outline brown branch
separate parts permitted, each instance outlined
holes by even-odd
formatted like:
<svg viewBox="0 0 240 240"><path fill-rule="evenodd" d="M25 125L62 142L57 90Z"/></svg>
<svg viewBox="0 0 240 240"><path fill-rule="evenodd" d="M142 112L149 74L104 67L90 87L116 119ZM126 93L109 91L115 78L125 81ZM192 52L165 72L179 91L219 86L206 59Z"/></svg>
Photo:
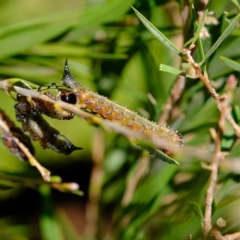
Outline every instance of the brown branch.
<svg viewBox="0 0 240 240"><path fill-rule="evenodd" d="M78 192L79 186L77 183L73 182L65 183L67 182L61 182L61 179L56 181L49 181L47 182L40 179L31 178L21 177L14 176L1 173L0 174L0 179L3 180L18 183L20 183L28 187L31 186L29 187L33 186L43 184L51 186L51 187L63 192L73 192L73 194L76 190L78 195L83 195L83 192L79 191Z"/></svg>
<svg viewBox="0 0 240 240"><path fill-rule="evenodd" d="M211 171L209 183L209 185L207 189L207 193L205 202L206 204L205 208L204 223L204 234L207 235L208 235L212 227L211 217L212 215L212 207L214 196L214 192L216 184L218 173L219 161L220 163L221 157L221 137L222 133L220 128L217 133L217 136L215 140L215 148L214 157L212 163L210 167Z"/></svg>
<svg viewBox="0 0 240 240"><path fill-rule="evenodd" d="M45 181L50 181L50 171L49 171L40 164L34 157L26 146L21 142L19 140L17 137L13 136L9 128L5 122L4 121L0 121L0 129L1 129L8 134L15 143L24 154L27 158L29 162L32 166L36 167L42 176Z"/></svg>
<svg viewBox="0 0 240 240"><path fill-rule="evenodd" d="M161 124L166 125L169 118L174 105L179 99L181 96L183 89L184 91L185 83L185 77L181 76L179 76L177 80L173 86L171 93L168 99L166 104L165 105L162 113L160 117L159 116L158 124Z"/></svg>
<svg viewBox="0 0 240 240"><path fill-rule="evenodd" d="M216 225L212 227L208 235L208 237L207 239L224 240L235 240L240 238L240 232L237 232L232 234L228 234L224 236L222 235L221 230L222 228L226 226L226 222L221 217L219 220L218 218Z"/></svg>
<svg viewBox="0 0 240 240"><path fill-rule="evenodd" d="M148 170L149 160L150 160L148 155L147 157L145 153L139 160L137 163L136 171L132 174L134 175L130 177L127 182L127 186L122 199L122 204L123 206L127 206L130 202L131 201L138 183L143 176L144 175L145 175Z"/></svg>
<svg viewBox="0 0 240 240"><path fill-rule="evenodd" d="M187 49L183 49L183 54L185 55L188 62L194 69L196 73L199 78L204 84L207 89L215 101L220 112L220 116L218 124L219 127L217 133L215 140L214 138L215 144L215 148L213 160L210 166L210 170L211 172L209 181L209 185L207 189L206 202L204 220L204 232L205 236L213 238L217 240L225 240L230 239L232 240L240 237L240 233L229 234L225 236L222 236L219 226L212 226L212 222L211 218L212 214L212 206L214 198L214 193L216 185L218 175L218 171L221 158L222 158L221 147L222 133L225 127L226 119L231 125L235 131L237 137L240 137L240 128L233 119L230 114L231 110L229 102L231 101L232 96L232 92L236 86L235 79L229 78L227 82L227 94L219 95L211 85L209 80L207 74L203 74L201 70L199 65L194 61L191 55L191 51Z"/></svg>
<svg viewBox="0 0 240 240"><path fill-rule="evenodd" d="M239 238L240 238L240 232L237 232L232 234L228 234L224 236L223 235L223 240L235 240Z"/></svg>
<svg viewBox="0 0 240 240"><path fill-rule="evenodd" d="M97 131L97 134L96 134L94 139L92 151L92 155L93 165L90 178L89 189L89 199L87 203L86 210L86 223L85 232L86 236L90 236L93 238L97 238L98 235L101 229L101 219L99 219L99 204L98 204L100 200L104 174L102 167L102 163L104 158L104 136L102 131Z"/></svg>
<svg viewBox="0 0 240 240"><path fill-rule="evenodd" d="M202 72L199 65L194 61L191 55L191 51L187 49L183 49L182 52L186 57L187 62L193 67L196 72L196 73L199 78L204 84L215 101L220 112L222 112L225 108L223 103L222 105L222 101L221 98L214 88L211 85L207 75L202 73ZM228 111L225 116L227 121L229 122L235 131L237 137L240 137L240 127L234 120L230 114L230 112ZM224 95L224 99L228 97Z"/></svg>

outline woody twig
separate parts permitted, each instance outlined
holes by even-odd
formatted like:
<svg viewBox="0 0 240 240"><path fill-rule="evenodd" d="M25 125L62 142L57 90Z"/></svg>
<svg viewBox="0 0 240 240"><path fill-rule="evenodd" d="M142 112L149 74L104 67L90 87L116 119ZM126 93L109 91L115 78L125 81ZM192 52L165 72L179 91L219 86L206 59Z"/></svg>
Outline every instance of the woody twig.
<svg viewBox="0 0 240 240"><path fill-rule="evenodd" d="M203 230L204 234L207 238L213 238L219 240L225 240L229 239L233 240L239 238L240 234L239 232L233 234L229 234L224 236L221 233L221 227L218 223L214 224L212 222L212 207L217 180L220 161L223 157L221 152L221 148L222 134L225 128L226 120L230 123L234 130L237 137L240 137L240 128L234 120L230 114L231 108L229 103L231 99L231 92L236 84L231 85L231 78L229 78L227 83L227 88L228 92L220 96L216 91L211 85L207 73L202 72L199 65L193 59L191 55L191 51L188 49L184 49L183 53L186 57L187 62L193 67L198 77L204 84L207 89L215 101L220 112L220 114L217 133L215 139L214 138L215 147L213 159L208 169L212 172L210 174L209 185L207 191L205 204L204 225Z"/></svg>

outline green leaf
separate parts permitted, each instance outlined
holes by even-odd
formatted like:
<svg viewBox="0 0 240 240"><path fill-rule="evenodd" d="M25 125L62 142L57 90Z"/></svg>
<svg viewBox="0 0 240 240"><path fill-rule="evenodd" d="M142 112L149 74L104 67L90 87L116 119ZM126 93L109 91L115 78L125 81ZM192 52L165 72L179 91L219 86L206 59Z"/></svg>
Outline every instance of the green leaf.
<svg viewBox="0 0 240 240"><path fill-rule="evenodd" d="M160 64L160 69L158 70L165 72L171 73L171 74L184 76L189 78L196 79L196 77L194 77L188 74L187 73L180 70L171 66L166 65L164 64Z"/></svg>
<svg viewBox="0 0 240 240"><path fill-rule="evenodd" d="M36 27L28 28L21 31L19 31L2 39L1 38L0 50L1 54L0 55L0 59L3 59L21 52L38 43L44 42L49 40L57 36L65 31L72 25L72 21L68 21L66 22L60 22L49 25L45 25Z"/></svg>
<svg viewBox="0 0 240 240"><path fill-rule="evenodd" d="M240 6L237 0L230 0L237 6L240 10Z"/></svg>
<svg viewBox="0 0 240 240"><path fill-rule="evenodd" d="M222 56L222 57L219 58L228 66L233 69L237 71L240 71L240 63L236 61L230 59Z"/></svg>
<svg viewBox="0 0 240 240"><path fill-rule="evenodd" d="M172 179L177 169L178 168L169 165L165 165L161 170L147 177L136 190L135 195L134 193L133 203L147 203L157 196L160 196L161 194L167 187L168 182Z"/></svg>
<svg viewBox="0 0 240 240"><path fill-rule="evenodd" d="M53 239L63 240L64 238L61 227L60 228L59 224L54 217L54 211L53 204L51 196L51 190L49 186L45 185L41 185L39 189L40 192L42 197L42 211L40 219L40 230L42 235L44 239L48 240Z"/></svg>
<svg viewBox="0 0 240 240"><path fill-rule="evenodd" d="M208 13L208 12L207 8L206 11L205 11L203 16L202 17L200 22L198 23L196 18L195 25L197 29L195 33L193 38L189 39L184 45L184 47L188 46L190 44L195 44L195 43L199 37L202 29L204 26L205 19Z"/></svg>
<svg viewBox="0 0 240 240"><path fill-rule="evenodd" d="M76 26L66 38L67 41L73 41L78 40L87 30L88 32L91 27L96 27L101 24L109 22L113 22L119 20L120 20L124 13L128 11L131 6L135 1L135 0L124 1L120 0L116 0L114 1L107 1L103 4L101 4L98 6L93 7L84 9L84 12L81 14L79 24L76 25Z"/></svg>
<svg viewBox="0 0 240 240"><path fill-rule="evenodd" d="M161 32L151 23L140 13L134 8L132 7L134 11L138 17L145 26L157 39L174 52L179 55L181 55L181 52L168 38Z"/></svg>
<svg viewBox="0 0 240 240"><path fill-rule="evenodd" d="M13 189L15 187L11 185L11 184L3 182L2 180L0 183L0 189L1 191Z"/></svg>
<svg viewBox="0 0 240 240"><path fill-rule="evenodd" d="M195 214L199 219L201 222L202 223L204 219L203 214L199 205L200 204L198 204L195 202L190 202L191 207L192 207Z"/></svg>
<svg viewBox="0 0 240 240"><path fill-rule="evenodd" d="M105 53L93 52L91 48L87 48L86 46L82 47L80 46L76 46L72 44L61 44L55 43L53 44L49 43L47 44L40 44L32 47L30 50L31 53L42 56L49 56L76 57L85 57L90 58L111 59L127 59L128 56L125 54L109 53Z"/></svg>
<svg viewBox="0 0 240 240"><path fill-rule="evenodd" d="M140 140L138 140L137 143L139 146L146 150L155 157L161 160L170 164L177 165L179 165L179 163L172 158L167 155L160 150L156 149Z"/></svg>
<svg viewBox="0 0 240 240"><path fill-rule="evenodd" d="M57 216L59 220L61 227L65 235L69 237L67 238L70 240L77 240L81 239L81 238L78 233L76 228L74 226L71 220L65 211L60 208L57 212Z"/></svg>
<svg viewBox="0 0 240 240"><path fill-rule="evenodd" d="M58 22L71 22L73 26L74 22L72 20L79 18L80 14L79 8L74 11L71 9L72 10L68 10L60 12L52 13L48 15L44 15L40 17L30 18L26 18L26 20L16 22L16 23L5 26L1 26L0 29L0 34L2 38L8 35L13 34L16 32L20 31L24 31L24 29L31 28L42 28L39 26L49 25L54 24Z"/></svg>
<svg viewBox="0 0 240 240"><path fill-rule="evenodd" d="M223 33L218 39L215 43L206 54L201 63L201 64L205 62L207 58L208 58L217 50L219 46L228 36L238 23L240 18L240 14L238 14L231 22L228 27L227 27Z"/></svg>

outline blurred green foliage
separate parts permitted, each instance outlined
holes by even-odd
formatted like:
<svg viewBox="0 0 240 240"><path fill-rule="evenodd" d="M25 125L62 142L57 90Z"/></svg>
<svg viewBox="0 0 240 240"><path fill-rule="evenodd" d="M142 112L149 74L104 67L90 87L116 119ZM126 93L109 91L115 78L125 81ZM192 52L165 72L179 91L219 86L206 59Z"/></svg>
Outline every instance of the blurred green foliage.
<svg viewBox="0 0 240 240"><path fill-rule="evenodd" d="M141 178L130 193L130 201L124 205L123 199L134 177L145 157L141 150L130 144L123 136L103 131L78 118L70 121L61 121L45 118L76 145L85 149L68 156L62 156L49 150L42 150L38 143L34 143L37 159L54 174L59 175L67 182L78 182L85 193L83 198L55 192L45 185L34 187L29 184L12 183L1 180L0 205L0 239L22 240L27 239L147 239L191 239L202 239L202 225L206 191L209 178L209 171L202 168L201 160L184 154L176 157L181 166L169 165L153 158L148 160ZM185 6L184 1L132 0L128 1L116 0L108 1L80 0L61 1L31 0L0 0L0 76L1 80L13 77L22 78L40 85L46 85L54 82L59 84L62 75L64 60L68 58L71 72L81 84L139 113L153 121L157 121L166 103L177 76L159 70L160 63L181 69L181 58L153 36L138 19L131 6L135 8L180 49L193 36L194 14L189 5ZM217 128L219 113L215 104L201 82L196 79L187 79L182 96L174 108L168 122L170 126L183 134L186 146L191 146L204 151L212 152L214 147L208 128ZM226 165L221 165L214 204L213 221L221 217L227 221L227 227L223 229L223 233L239 232L240 205L239 166L234 168L229 159ZM206 61L206 69L212 82L219 93L226 92L226 81L231 73L239 78L238 62L240 58L240 32L237 26ZM210 37L203 41L203 48L206 53L221 35L239 10L236 5L227 0L211 2L210 10L215 12L219 25L207 27ZM0 172L16 176L39 178L39 173L27 163L18 161L1 143ZM222 148L226 151L233 151L232 156L239 160L238 143L230 127L224 134ZM8 97L4 92L0 92L1 108L14 120L14 100ZM233 98L233 115L239 123L239 87L237 86ZM196 60L201 59L198 47L194 54ZM149 92L155 100L155 105L148 99ZM191 1L197 10L200 1ZM234 60L233 64L226 59Z"/></svg>

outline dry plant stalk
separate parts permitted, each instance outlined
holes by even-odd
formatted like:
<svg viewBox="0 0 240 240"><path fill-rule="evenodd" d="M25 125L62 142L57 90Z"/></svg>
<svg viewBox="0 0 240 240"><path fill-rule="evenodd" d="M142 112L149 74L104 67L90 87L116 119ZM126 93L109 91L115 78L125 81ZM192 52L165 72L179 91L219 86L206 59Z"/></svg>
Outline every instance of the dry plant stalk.
<svg viewBox="0 0 240 240"><path fill-rule="evenodd" d="M208 239L213 238L217 240L232 240L236 239L240 237L240 232L235 233L222 236L221 231L221 226L218 226L217 222L214 226L212 223L212 206L214 198L214 193L218 176L218 172L220 161L223 157L221 150L222 134L225 128L226 119L230 123L234 130L237 137L240 137L240 128L234 120L230 114L231 108L228 101L232 98L230 93L232 89L226 94L219 96L215 89L211 86L207 73L203 74L201 70L199 65L194 60L191 55L191 50L187 49L183 49L182 53L186 56L187 61L194 69L198 78L202 81L216 103L220 113L216 138L214 139L215 145L214 155L211 164L208 168L211 172L210 174L209 185L207 191L205 203L204 225L203 230L204 234Z"/></svg>
<svg viewBox="0 0 240 240"><path fill-rule="evenodd" d="M128 179L126 189L125 191L121 202L122 206L126 207L131 201L133 197L135 191L137 187L137 185L141 179L147 172L149 168L149 156L147 156L144 152L143 154L137 163L136 169L131 177Z"/></svg>
<svg viewBox="0 0 240 240"><path fill-rule="evenodd" d="M0 111L1 112L0 117L0 129L2 133L2 137L5 145L9 148L11 152L19 158L22 159L27 159L32 166L36 167L42 176L45 181L50 181L50 172L45 168L36 160L32 154L34 152L33 147L26 137L22 132L21 134L21 130L15 127L14 123L5 115L3 111Z"/></svg>

